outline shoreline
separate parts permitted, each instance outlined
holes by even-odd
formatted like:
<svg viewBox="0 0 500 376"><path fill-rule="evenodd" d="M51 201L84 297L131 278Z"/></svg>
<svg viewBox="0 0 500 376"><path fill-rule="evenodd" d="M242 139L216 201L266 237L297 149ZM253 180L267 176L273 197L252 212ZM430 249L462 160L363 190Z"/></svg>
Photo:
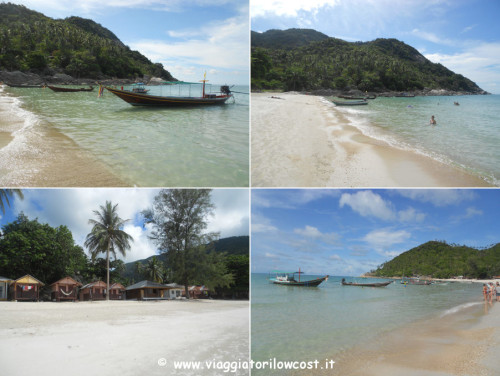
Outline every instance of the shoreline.
<svg viewBox="0 0 500 376"><path fill-rule="evenodd" d="M490 305L479 302L467 304L458 312L454 311L430 318L426 318L402 327L384 333L372 339L328 357L336 362L332 370L324 370L308 371L307 374L316 376L331 375L376 376L382 375L435 376L479 375L486 376L494 376L500 365L500 330L497 324L500 314L499 304ZM303 371L291 375L306 375Z"/></svg>
<svg viewBox="0 0 500 376"><path fill-rule="evenodd" d="M230 361L247 360L249 356L249 301L209 301L170 301L152 302L122 301L42 303L18 302L0 302L2 314L0 318L0 350L2 354L2 369L6 375L17 375L35 373L41 375L52 375L56 366L58 374L85 375L119 374L124 376L145 375L183 374L181 370L174 370L174 361ZM211 370L205 370L204 375L217 375ZM242 370L235 375L248 375L248 371ZM166 365L160 365L160 359L166 360Z"/></svg>
<svg viewBox="0 0 500 376"><path fill-rule="evenodd" d="M18 102L16 97L9 95L0 90L0 186L9 187L125 187L130 185L114 174L109 167L92 155L86 150L78 146L73 140L23 108Z"/></svg>
<svg viewBox="0 0 500 376"><path fill-rule="evenodd" d="M326 104L323 97L293 93L266 93L252 93L251 117L252 121L252 187L462 187L490 187L487 182L455 167L446 165L423 155L393 147L386 143L363 135L360 130L353 126L340 111Z"/></svg>

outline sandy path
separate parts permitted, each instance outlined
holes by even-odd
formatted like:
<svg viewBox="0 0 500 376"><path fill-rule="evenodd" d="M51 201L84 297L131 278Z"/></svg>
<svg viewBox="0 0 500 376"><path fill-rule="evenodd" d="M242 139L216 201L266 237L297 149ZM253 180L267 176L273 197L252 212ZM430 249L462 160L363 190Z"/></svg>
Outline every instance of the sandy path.
<svg viewBox="0 0 500 376"><path fill-rule="evenodd" d="M75 375L193 375L193 371L174 370L174 361L229 361L248 360L249 348L249 301L199 301L137 302L133 301L62 303L20 303L6 302L0 303L0 353L1 375L8 376L34 374L41 375L68 374ZM217 375L223 372L205 369L196 373L202 375ZM166 359L166 366L158 366L159 359ZM248 375L248 371L240 370L235 375Z"/></svg>
<svg viewBox="0 0 500 376"><path fill-rule="evenodd" d="M394 148L384 143L365 136L356 128L352 126L342 113L326 103L322 97L304 95L293 93L253 93L251 99L251 166L253 187L455 187L486 186L487 184L482 180L423 156Z"/></svg>

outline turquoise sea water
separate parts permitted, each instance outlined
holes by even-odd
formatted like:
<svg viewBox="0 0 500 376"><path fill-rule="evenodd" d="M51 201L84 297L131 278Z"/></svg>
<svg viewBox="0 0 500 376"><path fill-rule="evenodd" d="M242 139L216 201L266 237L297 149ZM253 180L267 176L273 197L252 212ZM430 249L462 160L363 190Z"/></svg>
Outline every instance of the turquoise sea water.
<svg viewBox="0 0 500 376"><path fill-rule="evenodd" d="M105 164L120 178L131 186L209 187L243 187L249 185L249 95L235 93L235 103L231 100L220 106L180 108L151 108L133 107L105 90L103 98L97 98L97 87L93 92L55 93L48 89L5 88L5 92L18 98L21 109L33 114L33 124L24 127L26 132L41 124L52 127L70 138ZM248 87L236 86L231 90L248 93ZM152 95L161 93L161 87L149 87ZM168 91L174 88L164 88L164 95L168 95ZM172 94L178 94L176 89Z"/></svg>
<svg viewBox="0 0 500 376"><path fill-rule="evenodd" d="M351 123L366 135L386 142L395 147L416 152L467 171L496 186L500 186L500 95L488 95L484 96L444 96L401 98L379 98L369 101L368 106L358 106L354 108L335 107L347 116ZM433 114L438 122L436 126L429 125L429 120ZM459 102L459 106L454 105L455 101Z"/></svg>
<svg viewBox="0 0 500 376"><path fill-rule="evenodd" d="M343 277L331 277L317 288L293 287L270 284L267 280L268 275L253 273L251 283L251 319L252 357L253 361L263 361L273 358L282 361L290 360L307 361L330 359L342 351L350 348L361 342L375 338L381 334L420 320L453 315L469 307L482 306L482 284L450 283L441 285L419 286L406 286L397 281L384 288L377 288L342 286L340 282ZM285 375L285 371L264 371L253 370L251 374L262 375ZM345 277L347 281L373 281L380 282L381 280L360 279ZM303 279L312 279L319 276L302 276Z"/></svg>

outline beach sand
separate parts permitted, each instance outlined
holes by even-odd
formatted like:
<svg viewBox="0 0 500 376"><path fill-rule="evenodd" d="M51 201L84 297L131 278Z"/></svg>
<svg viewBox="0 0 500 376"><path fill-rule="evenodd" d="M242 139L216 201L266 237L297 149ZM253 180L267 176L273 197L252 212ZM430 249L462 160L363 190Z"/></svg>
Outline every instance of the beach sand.
<svg viewBox="0 0 500 376"><path fill-rule="evenodd" d="M364 135L347 120L341 113L325 103L322 97L305 95L294 93L253 93L251 97L251 156L252 186L257 187L474 187L489 186L486 182L455 168L440 163L422 155L398 149Z"/></svg>
<svg viewBox="0 0 500 376"><path fill-rule="evenodd" d="M173 361L249 361L249 301L240 301L182 300L176 301L138 302L134 301L44 303L0 302L0 373L4 376L10 376L34 374L39 375L121 375L218 375L227 373L206 369L201 371L175 370ZM248 370L238 370L234 375L249 375ZM166 366L159 365L159 359L166 359Z"/></svg>
<svg viewBox="0 0 500 376"><path fill-rule="evenodd" d="M376 340L361 344L340 354L334 355L330 358L336 361L332 370L322 370L306 373L310 375L388 376L404 375L409 376L496 376L500 367L500 331L498 324L500 317L500 304L487 305L479 302L464 308L461 313L451 312L440 317L421 321L379 336Z"/></svg>
<svg viewBox="0 0 500 376"><path fill-rule="evenodd" d="M0 186L5 187L121 187L130 185L119 178L103 163L99 161L88 152L80 147L71 139L39 119L34 119L34 115L26 111L12 111L14 98L0 93Z"/></svg>

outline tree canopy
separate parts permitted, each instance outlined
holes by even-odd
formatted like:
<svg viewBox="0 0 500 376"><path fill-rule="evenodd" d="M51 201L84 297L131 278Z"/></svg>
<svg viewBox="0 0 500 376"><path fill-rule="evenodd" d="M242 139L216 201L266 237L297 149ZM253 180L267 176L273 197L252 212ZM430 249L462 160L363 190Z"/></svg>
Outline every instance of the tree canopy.
<svg viewBox="0 0 500 376"><path fill-rule="evenodd" d="M0 240L0 275L16 279L25 274L31 274L42 281L50 283L69 275L74 277L83 276L87 273L87 258L82 248L75 244L71 233L66 226L51 227L50 225L39 223L37 219L31 220L21 212L14 222L3 225Z"/></svg>
<svg viewBox="0 0 500 376"><path fill-rule="evenodd" d="M55 20L22 6L9 3L0 3L0 69L41 72L49 71L66 73L75 77L98 78L103 76L122 78L132 78L146 74L160 77L166 80L176 80L158 63L154 64L139 52L132 50L121 42L112 32L91 20L78 17L70 17L63 20Z"/></svg>
<svg viewBox="0 0 500 376"><path fill-rule="evenodd" d="M188 286L200 281L210 288L228 286L233 280L232 275L227 272L223 254L213 252L213 244L218 234L206 232L208 218L213 212L214 206L211 200L211 190L203 189L172 189L161 191L155 198L152 208L143 212L147 222L153 224L152 237L161 251L166 254L166 261L172 271L172 276L177 283L184 284L186 297L189 297Z"/></svg>

